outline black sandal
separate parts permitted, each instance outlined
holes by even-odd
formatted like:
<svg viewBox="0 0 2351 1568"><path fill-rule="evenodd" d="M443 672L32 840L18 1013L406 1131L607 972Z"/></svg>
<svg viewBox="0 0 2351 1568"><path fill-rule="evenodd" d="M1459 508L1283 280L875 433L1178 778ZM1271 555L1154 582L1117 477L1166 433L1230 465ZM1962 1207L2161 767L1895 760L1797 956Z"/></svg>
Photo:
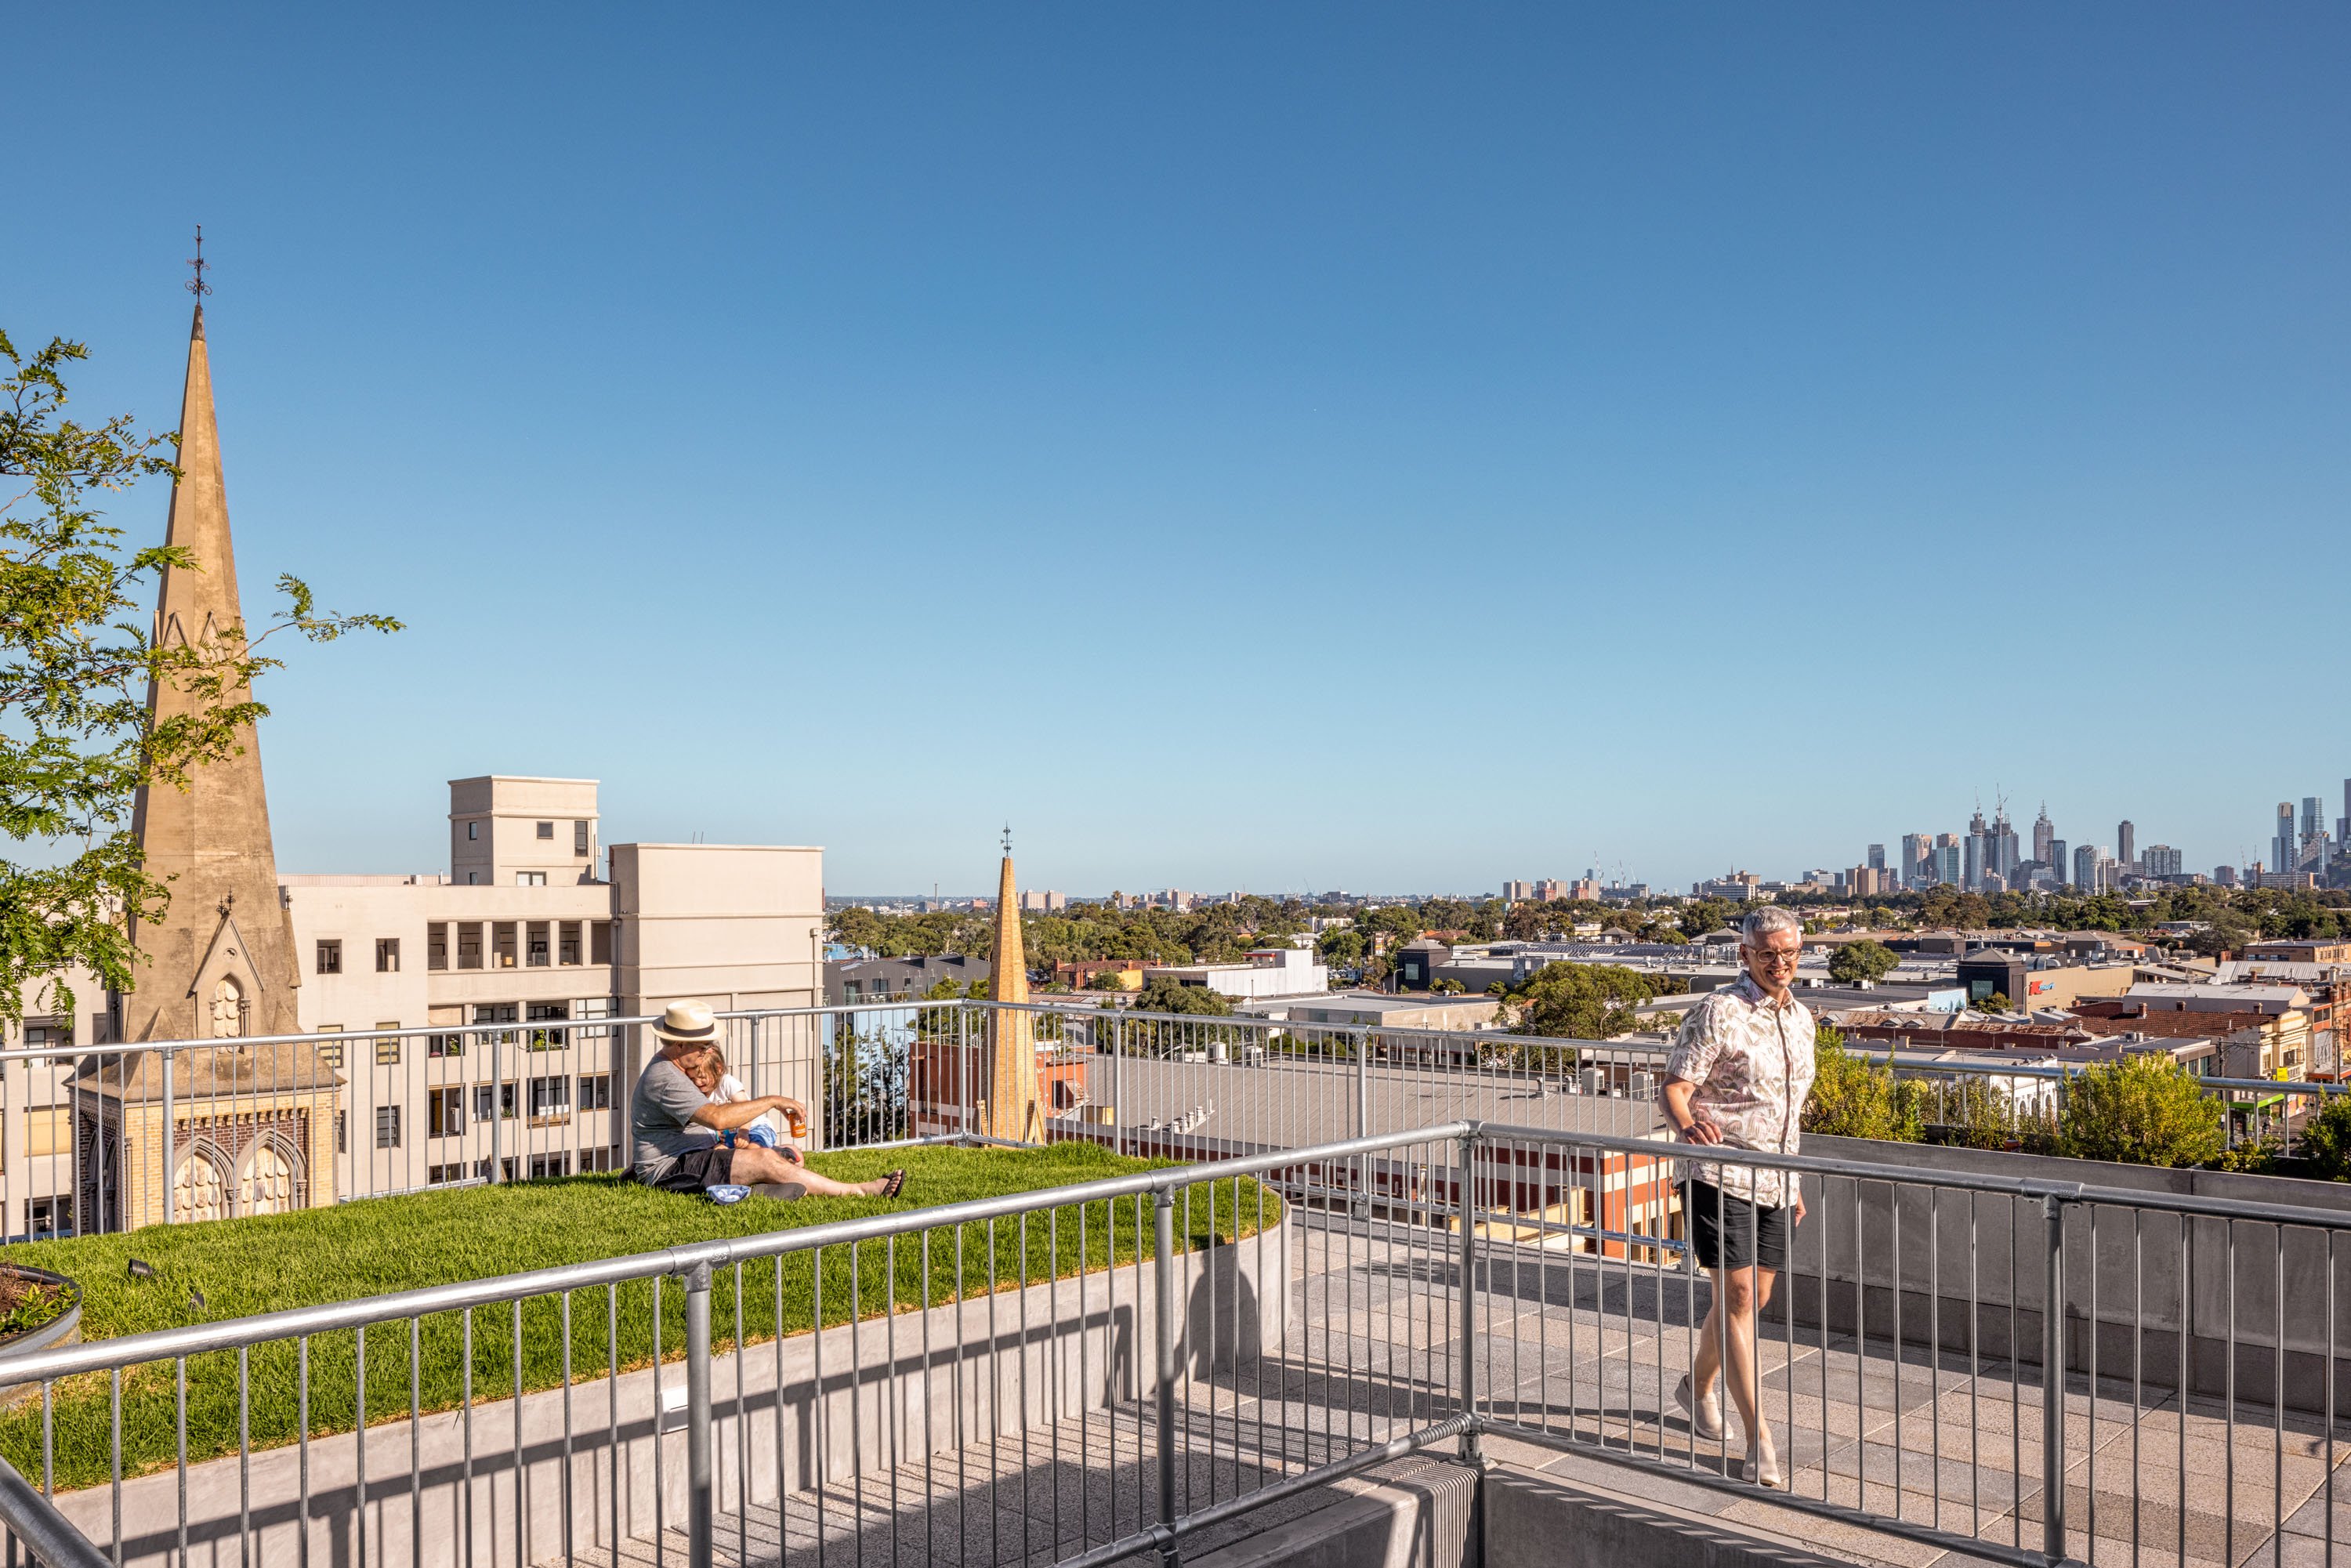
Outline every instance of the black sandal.
<svg viewBox="0 0 2351 1568"><path fill-rule="evenodd" d="M900 1196L904 1187L907 1173L903 1167L886 1174L884 1188L877 1196L885 1198L894 1198Z"/></svg>

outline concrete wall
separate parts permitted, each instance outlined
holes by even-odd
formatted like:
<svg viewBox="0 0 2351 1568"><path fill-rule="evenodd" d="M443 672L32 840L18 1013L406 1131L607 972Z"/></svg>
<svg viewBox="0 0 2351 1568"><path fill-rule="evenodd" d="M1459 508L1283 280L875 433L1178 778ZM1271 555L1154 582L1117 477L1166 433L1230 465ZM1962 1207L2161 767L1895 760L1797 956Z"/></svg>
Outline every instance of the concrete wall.
<svg viewBox="0 0 2351 1568"><path fill-rule="evenodd" d="M2330 1357L2338 1406L2351 1400L2351 1238L2329 1247L2325 1231L2257 1222L2192 1218L2112 1205L2068 1205L2063 1249L2068 1368L2129 1378L2135 1335L2145 1385L2168 1389L2179 1384L2184 1353L2188 1387L2205 1396L2227 1392L2232 1322L2237 1396L2267 1404L2282 1369L2288 1408L2324 1410ZM1863 1320L1871 1334L1891 1334L1898 1302L1904 1341L1966 1352L1971 1301L1980 1354L2017 1359L2040 1366L2048 1229L2040 1200L1995 1193L1970 1195L1864 1180L1806 1180L1810 1218L1797 1230L1790 1271L1771 1311L1846 1333ZM1907 1166L2002 1179L2069 1183L2351 1214L2351 1186L2285 1178L2145 1167L2001 1153L1814 1136L1805 1141L1806 1154L1876 1165ZM2329 1269L2334 1272L2334 1322L2328 1322Z"/></svg>
<svg viewBox="0 0 2351 1568"><path fill-rule="evenodd" d="M1155 1292L1148 1262L1028 1290L1015 1291L823 1333L820 1388L814 1335L712 1358L715 1470L720 1512L735 1509L746 1461L754 1501L773 1503L779 1472L789 1492L814 1487L820 1452L829 1479L877 1471L1134 1398L1153 1379ZM320 1563L409 1563L415 1568L516 1568L564 1554L566 1517L578 1549L609 1540L616 1494L623 1537L653 1532L657 1495L667 1525L684 1521L684 1366L674 1362L658 1370L674 1409L657 1402L654 1368L475 1407L467 1427L461 1412L427 1416L416 1429L422 1487L412 1486L412 1426L401 1419L368 1431L363 1552L357 1437L350 1434L309 1444L308 1561ZM1286 1337L1291 1237L1284 1225L1253 1239L1179 1260L1177 1327L1196 1375L1279 1349ZM188 1476L189 1568L239 1568L239 1461L235 1456L193 1467ZM285 1447L252 1457L250 1506L258 1563L295 1563L299 1544L299 1450ZM124 1484L125 1568L177 1568L177 1473L168 1470ZM104 1551L112 1537L110 1489L101 1486L57 1497L63 1514ZM575 1312L600 1310L592 1291L575 1302ZM398 1382L405 1368L396 1362L376 1375ZM715 1321L714 1345L725 1344L726 1322Z"/></svg>

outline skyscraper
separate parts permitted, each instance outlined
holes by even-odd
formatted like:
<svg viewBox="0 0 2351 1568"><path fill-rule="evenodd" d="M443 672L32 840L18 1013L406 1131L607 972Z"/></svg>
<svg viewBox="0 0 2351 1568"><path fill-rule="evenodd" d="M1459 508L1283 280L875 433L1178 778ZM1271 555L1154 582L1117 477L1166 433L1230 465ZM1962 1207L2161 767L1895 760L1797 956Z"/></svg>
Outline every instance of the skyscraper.
<svg viewBox="0 0 2351 1568"><path fill-rule="evenodd" d="M1867 846L1866 856L1866 864L1869 869L1883 872L1886 868L1886 854L1885 846L1881 843L1875 843Z"/></svg>
<svg viewBox="0 0 2351 1568"><path fill-rule="evenodd" d="M1980 891L1984 873L1991 868L1987 864L1987 848L1988 830L1980 807L1971 816L1964 843L1964 879L1960 885L1967 891Z"/></svg>
<svg viewBox="0 0 2351 1568"><path fill-rule="evenodd" d="M2053 881L2062 884L2068 881L2071 873L2067 857L2068 848L2066 841L2061 839L2052 839L2047 861Z"/></svg>
<svg viewBox="0 0 2351 1568"><path fill-rule="evenodd" d="M1920 833L1905 833L1900 840L1901 869L1905 886L1910 886L1924 881L1932 885L1932 867L1928 863L1932 847L1931 835Z"/></svg>
<svg viewBox="0 0 2351 1568"><path fill-rule="evenodd" d="M2119 863L2126 866L2136 859L2135 825L2130 820L2126 819L2117 823L2117 836L2115 858Z"/></svg>
<svg viewBox="0 0 2351 1568"><path fill-rule="evenodd" d="M2269 869L2274 872L2290 871L2294 866L2296 846L2295 816L2294 805L2289 801L2280 801L2276 808L2276 829L2273 838L2271 860Z"/></svg>
<svg viewBox="0 0 2351 1568"><path fill-rule="evenodd" d="M2304 797L2302 808L2301 841L2307 844L2316 838L2322 828L2322 804L2320 797Z"/></svg>
<svg viewBox="0 0 2351 1568"><path fill-rule="evenodd" d="M2090 844L2084 844L2075 849L2073 855L2073 883L2077 889L2085 894L2092 894L2102 891L2097 885L2097 868L2100 856L2097 847Z"/></svg>
<svg viewBox="0 0 2351 1568"><path fill-rule="evenodd" d="M1959 886L1962 885L1963 870L1961 843L1959 835L1944 833L1937 835L1930 858L1929 880L1932 884Z"/></svg>
<svg viewBox="0 0 2351 1568"><path fill-rule="evenodd" d="M1997 807L1987 843L1987 872L2002 877L2006 885L2013 887L2022 857L2019 836L2007 817L2003 804Z"/></svg>
<svg viewBox="0 0 2351 1568"><path fill-rule="evenodd" d="M2053 825L2047 816L2044 800L2032 828L2033 859L2044 865L2054 866L2053 846L2055 841ZM2061 866L2056 868L2062 881L2064 869Z"/></svg>

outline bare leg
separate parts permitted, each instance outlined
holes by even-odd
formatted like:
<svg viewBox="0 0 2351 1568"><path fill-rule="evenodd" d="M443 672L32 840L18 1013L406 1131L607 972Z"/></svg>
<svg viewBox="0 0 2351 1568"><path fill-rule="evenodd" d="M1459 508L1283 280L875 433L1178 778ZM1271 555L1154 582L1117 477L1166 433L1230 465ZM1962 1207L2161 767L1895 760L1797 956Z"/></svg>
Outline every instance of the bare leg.
<svg viewBox="0 0 2351 1568"><path fill-rule="evenodd" d="M1698 1338L1699 1342L1690 1375L1694 1392L1702 1395L1710 1388L1717 1375L1721 1372L1752 1446L1759 1428L1760 1385L1755 1355L1755 1314L1760 1306L1769 1301L1775 1278L1773 1271L1753 1268L1709 1270L1713 1301Z"/></svg>
<svg viewBox="0 0 2351 1568"><path fill-rule="evenodd" d="M776 1151L756 1145L737 1148L730 1168L733 1179L741 1184L788 1183L798 1185L811 1196L881 1197L887 1185L886 1177L862 1183L842 1183L789 1160Z"/></svg>

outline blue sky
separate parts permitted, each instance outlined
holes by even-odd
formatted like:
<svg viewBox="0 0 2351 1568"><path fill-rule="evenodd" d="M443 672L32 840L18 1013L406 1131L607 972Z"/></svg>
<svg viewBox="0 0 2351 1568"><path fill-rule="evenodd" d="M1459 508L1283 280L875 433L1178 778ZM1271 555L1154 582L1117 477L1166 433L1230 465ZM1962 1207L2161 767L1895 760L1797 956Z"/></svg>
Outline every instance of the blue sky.
<svg viewBox="0 0 2351 1568"><path fill-rule="evenodd" d="M289 870L420 870L445 862L445 779L492 770L600 777L608 837L823 843L835 892L990 886L996 828L1012 821L1026 883L1063 887L1475 889L1600 864L1656 882L1845 863L1907 830L1953 831L2000 786L2072 840L2111 843L2118 816L2199 864L2264 853L2271 809L2351 776L2334 578L2346 532L2351 15L2339 7L1136 8L727 9L48 9L16 16L11 192L0 225L0 320L20 343L62 331L91 343L77 409L172 423L184 345L189 228L205 225L220 419L248 605L280 570L411 626L395 640L307 651L263 693L277 851ZM133 494L113 514L136 537L161 534L164 497Z"/></svg>

